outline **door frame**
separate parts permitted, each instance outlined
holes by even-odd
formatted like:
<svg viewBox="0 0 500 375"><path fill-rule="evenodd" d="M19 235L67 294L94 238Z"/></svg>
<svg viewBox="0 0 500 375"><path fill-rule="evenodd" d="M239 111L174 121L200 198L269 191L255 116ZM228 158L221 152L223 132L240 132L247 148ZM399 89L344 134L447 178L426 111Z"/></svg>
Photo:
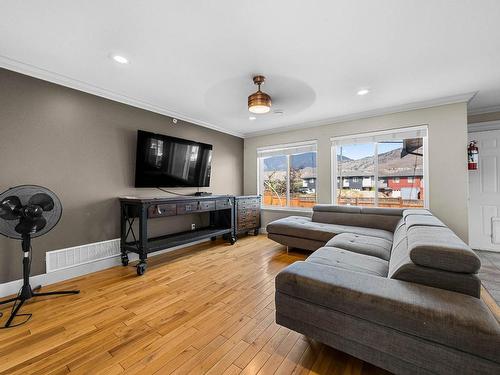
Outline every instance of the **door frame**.
<svg viewBox="0 0 500 375"><path fill-rule="evenodd" d="M471 134L476 133L484 133L490 131L496 131L500 130L500 120L492 121L468 124L468 141ZM468 232L469 244L470 246L471 233L471 229L470 225L471 219L471 197L470 192L469 173L467 178L468 184L467 188L468 190L467 208L468 214L468 220L469 224L468 227ZM488 251L499 252L499 250L486 250Z"/></svg>

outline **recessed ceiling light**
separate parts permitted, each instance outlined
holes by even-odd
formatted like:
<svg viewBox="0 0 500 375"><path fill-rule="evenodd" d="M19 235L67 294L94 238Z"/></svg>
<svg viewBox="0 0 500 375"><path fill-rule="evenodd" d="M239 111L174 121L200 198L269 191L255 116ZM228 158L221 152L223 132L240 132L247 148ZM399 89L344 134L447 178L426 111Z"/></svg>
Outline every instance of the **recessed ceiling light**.
<svg viewBox="0 0 500 375"><path fill-rule="evenodd" d="M275 111L274 109L274 114L279 115L277 116L282 116L284 114L284 110L280 109L276 109Z"/></svg>
<svg viewBox="0 0 500 375"><path fill-rule="evenodd" d="M256 120L256 117L254 116L249 116L249 120L253 120L251 121Z"/></svg>
<svg viewBox="0 0 500 375"><path fill-rule="evenodd" d="M120 55L113 55L112 57L114 61L115 61L121 64L128 64L129 60L126 58Z"/></svg>
<svg viewBox="0 0 500 375"><path fill-rule="evenodd" d="M371 91L368 89L361 89L357 91L357 95L362 96L366 95Z"/></svg>

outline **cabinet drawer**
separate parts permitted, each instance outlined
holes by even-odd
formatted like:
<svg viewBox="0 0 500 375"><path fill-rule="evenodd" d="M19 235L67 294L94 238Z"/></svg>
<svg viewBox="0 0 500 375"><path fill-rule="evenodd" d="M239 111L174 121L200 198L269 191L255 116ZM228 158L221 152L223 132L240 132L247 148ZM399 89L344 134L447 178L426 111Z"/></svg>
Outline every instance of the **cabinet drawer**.
<svg viewBox="0 0 500 375"><path fill-rule="evenodd" d="M214 201L200 201L199 204L199 211L208 211L215 210L216 202Z"/></svg>
<svg viewBox="0 0 500 375"><path fill-rule="evenodd" d="M238 208L259 208L260 206L260 199L256 198L252 198L254 199L246 199L238 200L238 203L237 201Z"/></svg>
<svg viewBox="0 0 500 375"><path fill-rule="evenodd" d="M192 202L188 203L181 203L177 204L177 214L186 214L194 212L198 212L199 210L198 206L198 202Z"/></svg>
<svg viewBox="0 0 500 375"><path fill-rule="evenodd" d="M257 209L238 209L238 217L257 217L259 214L259 210Z"/></svg>
<svg viewBox="0 0 500 375"><path fill-rule="evenodd" d="M218 210L227 209L231 208L232 204L231 199L216 200L216 209Z"/></svg>
<svg viewBox="0 0 500 375"><path fill-rule="evenodd" d="M239 205L238 203L238 208L245 209L256 209L260 208L260 204L258 203L240 203Z"/></svg>
<svg viewBox="0 0 500 375"><path fill-rule="evenodd" d="M247 229L252 229L260 227L256 221L245 221L247 222L238 223L237 228L238 232L239 231Z"/></svg>
<svg viewBox="0 0 500 375"><path fill-rule="evenodd" d="M239 216L238 217L238 224L250 222L255 224L256 225L260 220L259 216L258 215L250 214L249 215Z"/></svg>
<svg viewBox="0 0 500 375"><path fill-rule="evenodd" d="M169 216L173 216L177 214L177 205L175 204L159 204L157 205L150 205L148 208L148 217L151 218L164 217Z"/></svg>

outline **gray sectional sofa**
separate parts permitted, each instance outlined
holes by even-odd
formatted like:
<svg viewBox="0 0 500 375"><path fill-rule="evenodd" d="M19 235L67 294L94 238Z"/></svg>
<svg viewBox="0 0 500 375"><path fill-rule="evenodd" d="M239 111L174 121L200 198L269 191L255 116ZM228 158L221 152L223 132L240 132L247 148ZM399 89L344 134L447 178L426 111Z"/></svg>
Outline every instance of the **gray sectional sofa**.
<svg viewBox="0 0 500 375"><path fill-rule="evenodd" d="M296 262L280 272L276 278L276 319L277 323L387 370L399 374L500 374L500 325L480 297L480 283L477 273L481 265L477 255L443 223L428 210L405 210L326 205L316 205L311 218L293 216L272 222L267 227L268 237L284 245L315 251L304 261Z"/></svg>

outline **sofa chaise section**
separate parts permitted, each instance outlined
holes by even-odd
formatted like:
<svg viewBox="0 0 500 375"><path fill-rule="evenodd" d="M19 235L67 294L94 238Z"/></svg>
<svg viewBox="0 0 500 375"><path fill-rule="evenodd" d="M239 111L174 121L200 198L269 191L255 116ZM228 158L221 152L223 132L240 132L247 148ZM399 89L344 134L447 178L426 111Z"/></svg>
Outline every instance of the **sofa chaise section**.
<svg viewBox="0 0 500 375"><path fill-rule="evenodd" d="M266 228L269 238L284 245L313 251L323 246L331 239L338 234L347 233L362 235L384 239L392 242L394 228L402 216L402 209L378 209L349 206L317 205L313 209L312 218L300 216L291 216L274 221L268 224Z"/></svg>

